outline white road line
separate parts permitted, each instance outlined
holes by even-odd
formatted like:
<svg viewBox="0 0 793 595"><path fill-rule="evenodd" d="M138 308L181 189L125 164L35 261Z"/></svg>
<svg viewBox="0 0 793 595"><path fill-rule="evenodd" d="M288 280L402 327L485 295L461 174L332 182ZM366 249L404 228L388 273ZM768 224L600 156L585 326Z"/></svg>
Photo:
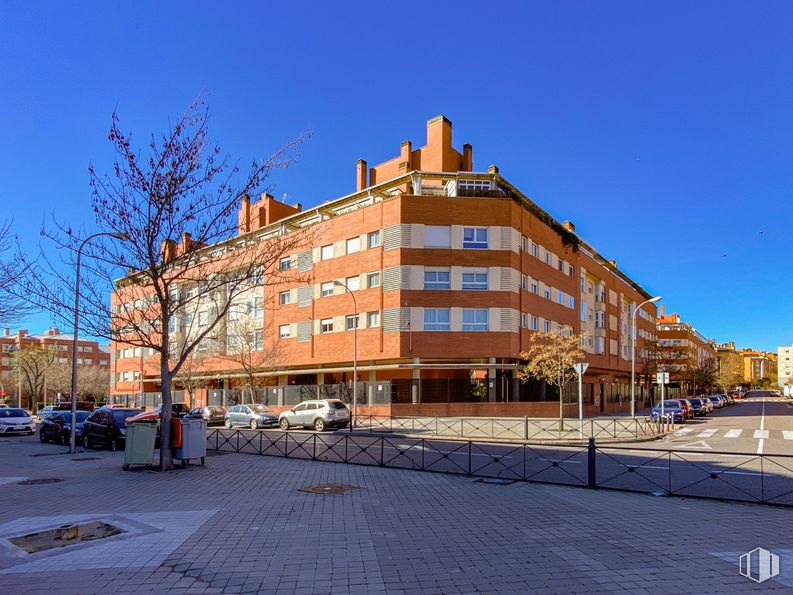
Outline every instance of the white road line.
<svg viewBox="0 0 793 595"><path fill-rule="evenodd" d="M793 431L782 431L783 437L786 440L793 440Z"/></svg>
<svg viewBox="0 0 793 595"><path fill-rule="evenodd" d="M764 439L760 439L758 443L757 453L755 453L759 455L763 454Z"/></svg>
<svg viewBox="0 0 793 595"><path fill-rule="evenodd" d="M689 433L693 431L693 428L683 428L674 433L676 435L683 435Z"/></svg>
<svg viewBox="0 0 793 595"><path fill-rule="evenodd" d="M755 430L753 436L756 439L768 439L769 437L769 431L767 430L762 429L758 430Z"/></svg>
<svg viewBox="0 0 793 595"><path fill-rule="evenodd" d="M727 438L736 438L740 436L742 432L742 429L733 429L726 432L724 437Z"/></svg>
<svg viewBox="0 0 793 595"><path fill-rule="evenodd" d="M717 433L718 429L710 429L700 432L702 433L697 434L697 437L706 438L710 437Z"/></svg>
<svg viewBox="0 0 793 595"><path fill-rule="evenodd" d="M765 407L765 399L763 399L762 403L762 407L760 425L760 430L764 430Z"/></svg>

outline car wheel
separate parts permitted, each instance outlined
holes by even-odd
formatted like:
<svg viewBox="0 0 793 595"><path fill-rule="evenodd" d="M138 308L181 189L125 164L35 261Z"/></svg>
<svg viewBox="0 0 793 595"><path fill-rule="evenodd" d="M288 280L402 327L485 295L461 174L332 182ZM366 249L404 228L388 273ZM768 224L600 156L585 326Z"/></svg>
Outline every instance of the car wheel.
<svg viewBox="0 0 793 595"><path fill-rule="evenodd" d="M84 435L83 438L83 446L88 449L92 448L92 444L88 436L89 435Z"/></svg>
<svg viewBox="0 0 793 595"><path fill-rule="evenodd" d="M287 418L282 418L279 422L279 426L281 430L285 431L289 430L290 426L289 422Z"/></svg>
<svg viewBox="0 0 793 595"><path fill-rule="evenodd" d="M224 421L224 426L228 429L232 428L232 423L230 419L226 418Z"/></svg>
<svg viewBox="0 0 793 595"><path fill-rule="evenodd" d="M315 420L314 425L314 429L319 432L321 432L325 430L326 425L324 420L320 418L319 418Z"/></svg>
<svg viewBox="0 0 793 595"><path fill-rule="evenodd" d="M47 441L43 430L40 430L39 432L40 440L42 443L46 443Z"/></svg>
<svg viewBox="0 0 793 595"><path fill-rule="evenodd" d="M259 427L258 421L256 419L252 419L249 424L251 429L253 430L257 430Z"/></svg>
<svg viewBox="0 0 793 595"><path fill-rule="evenodd" d="M110 441L110 450L114 452L118 451L119 449L119 442L117 438L115 438Z"/></svg>

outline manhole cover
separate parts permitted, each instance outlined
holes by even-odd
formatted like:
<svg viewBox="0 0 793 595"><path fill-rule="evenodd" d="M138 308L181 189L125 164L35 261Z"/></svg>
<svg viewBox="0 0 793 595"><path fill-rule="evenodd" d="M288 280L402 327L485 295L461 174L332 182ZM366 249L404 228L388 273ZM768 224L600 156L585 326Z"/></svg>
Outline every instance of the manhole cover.
<svg viewBox="0 0 793 595"><path fill-rule="evenodd" d="M86 523L71 525L66 525L53 529L15 537L8 539L12 544L28 553L35 553L51 549L69 546L83 542L103 539L124 533L122 529L100 521L95 521Z"/></svg>
<svg viewBox="0 0 793 595"><path fill-rule="evenodd" d="M311 486L300 488L298 491L308 492L306 493L325 494L323 495L341 493L352 490L355 486L340 484L323 484L321 485Z"/></svg>
<svg viewBox="0 0 793 595"><path fill-rule="evenodd" d="M84 457L80 458L73 458L70 460L75 461L90 461L101 460L101 458L99 457Z"/></svg>
<svg viewBox="0 0 793 595"><path fill-rule="evenodd" d="M17 485L42 485L63 482L64 480L60 478L40 478L38 479L33 479L25 480L17 482Z"/></svg>
<svg viewBox="0 0 793 595"><path fill-rule="evenodd" d="M499 485L510 485L516 482L510 479L494 478L481 478L474 481L477 483L481 483Z"/></svg>

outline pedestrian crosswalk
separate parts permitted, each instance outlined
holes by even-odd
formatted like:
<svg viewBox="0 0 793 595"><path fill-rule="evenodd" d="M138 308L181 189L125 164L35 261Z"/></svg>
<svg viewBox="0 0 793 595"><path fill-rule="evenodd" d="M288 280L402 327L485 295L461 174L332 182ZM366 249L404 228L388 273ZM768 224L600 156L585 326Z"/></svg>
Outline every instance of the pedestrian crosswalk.
<svg viewBox="0 0 793 595"><path fill-rule="evenodd" d="M683 427L673 432L673 436L691 438L724 438L733 439L742 437L746 438L750 437L756 439L781 439L793 441L793 431L781 430L751 429L707 429L703 430L690 427Z"/></svg>

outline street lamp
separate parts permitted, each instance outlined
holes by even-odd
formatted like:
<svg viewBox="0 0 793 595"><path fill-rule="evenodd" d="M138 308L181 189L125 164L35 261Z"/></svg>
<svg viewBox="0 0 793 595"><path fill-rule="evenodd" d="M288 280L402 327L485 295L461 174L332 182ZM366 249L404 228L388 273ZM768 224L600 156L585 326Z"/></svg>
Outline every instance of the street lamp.
<svg viewBox="0 0 793 595"><path fill-rule="evenodd" d="M129 241L129 237L125 234L116 232L100 232L89 236L82 241L77 251L76 270L75 293L74 318L73 337L71 355L72 359L71 382L71 401L70 454L76 453L76 418L77 396L77 355L78 333L79 307L79 292L81 259L82 251L87 242L97 237L104 236L112 237L121 241Z"/></svg>
<svg viewBox="0 0 793 595"><path fill-rule="evenodd" d="M635 418L635 355L636 320L636 313L640 308L649 303L655 303L661 300L662 296L656 296L641 303L632 311L631 354L631 418Z"/></svg>
<svg viewBox="0 0 793 595"><path fill-rule="evenodd" d="M352 416L350 422L350 432L352 432L354 424L357 419L357 342L358 314L357 303L354 294L344 282L335 279L332 284L344 288L346 292L350 294L353 300L354 312L353 341L353 407Z"/></svg>

